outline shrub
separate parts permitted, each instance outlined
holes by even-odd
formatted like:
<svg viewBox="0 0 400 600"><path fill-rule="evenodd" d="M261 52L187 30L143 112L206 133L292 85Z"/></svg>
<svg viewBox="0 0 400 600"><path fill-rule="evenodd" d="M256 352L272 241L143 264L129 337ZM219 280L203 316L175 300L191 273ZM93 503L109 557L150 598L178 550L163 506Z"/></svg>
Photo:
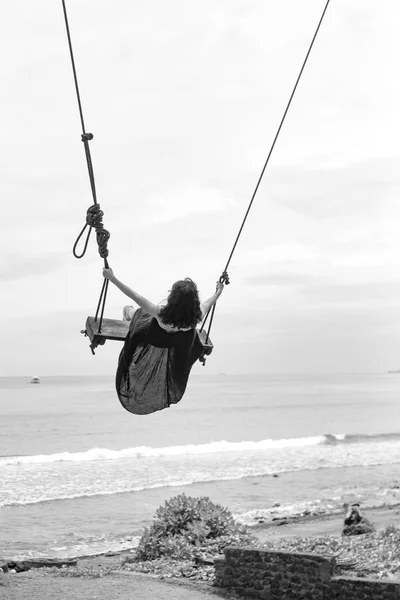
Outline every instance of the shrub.
<svg viewBox="0 0 400 600"><path fill-rule="evenodd" d="M209 555L221 554L227 545L240 544L250 544L254 541L245 527L236 524L229 510L213 503L208 497L193 498L182 494L167 501L156 511L155 518L151 526L145 530L140 540L135 557L137 561L153 560L163 556L181 560L191 560Z"/></svg>

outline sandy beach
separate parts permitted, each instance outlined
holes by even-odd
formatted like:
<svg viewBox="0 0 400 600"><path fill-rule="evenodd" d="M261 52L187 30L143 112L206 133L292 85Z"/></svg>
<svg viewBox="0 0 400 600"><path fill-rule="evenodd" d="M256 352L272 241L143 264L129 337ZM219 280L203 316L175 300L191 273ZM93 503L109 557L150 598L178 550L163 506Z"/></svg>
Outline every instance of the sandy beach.
<svg viewBox="0 0 400 600"><path fill-rule="evenodd" d="M153 576L130 571L122 570L121 564L125 556L129 556L129 552L124 552L79 559L77 567L81 572L90 571L97 574L97 577L73 576L60 576L54 568L51 572L43 569L34 569L21 573L4 573L0 579L0 597L6 600L49 600L69 598L80 600L130 600L134 598L148 600L156 598L160 600L179 600L189 598L193 600L203 600L220 594L208 583L192 582L186 579L160 579ZM280 540L284 538L324 536L340 537L343 524L343 514L326 514L288 519L286 524L279 524L279 520L272 524L256 526L252 530L261 543ZM364 509L363 513L380 531L391 524L400 525L400 507ZM98 576L102 571L104 576Z"/></svg>
<svg viewBox="0 0 400 600"><path fill-rule="evenodd" d="M343 526L343 513L338 513L330 514L328 513L323 515L311 515L307 517L291 518L287 519L287 524L281 525L263 525L253 528L253 532L261 542L289 537L300 537L304 538L327 535L327 536L340 537ZM368 508L364 508L362 512L375 526L378 530L383 529L391 524L400 525L400 506L389 506L391 507Z"/></svg>

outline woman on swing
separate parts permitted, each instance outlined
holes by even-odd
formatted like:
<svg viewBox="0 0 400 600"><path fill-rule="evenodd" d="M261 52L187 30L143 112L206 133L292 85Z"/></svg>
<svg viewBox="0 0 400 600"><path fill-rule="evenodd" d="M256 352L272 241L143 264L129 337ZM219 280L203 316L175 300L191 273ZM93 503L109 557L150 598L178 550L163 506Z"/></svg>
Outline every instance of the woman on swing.
<svg viewBox="0 0 400 600"><path fill-rule="evenodd" d="M200 303L197 286L189 277L174 283L165 304L158 306L137 293L116 278L111 268L103 268L103 276L111 282L138 305L138 310L129 305L123 308L123 319L130 322L129 331L119 358L116 380L117 393L123 408L135 414L146 414L160 410L178 402L184 394L192 365L202 356L203 347L198 337L196 328L219 298L224 288L224 283L217 282L217 291L205 302Z"/></svg>

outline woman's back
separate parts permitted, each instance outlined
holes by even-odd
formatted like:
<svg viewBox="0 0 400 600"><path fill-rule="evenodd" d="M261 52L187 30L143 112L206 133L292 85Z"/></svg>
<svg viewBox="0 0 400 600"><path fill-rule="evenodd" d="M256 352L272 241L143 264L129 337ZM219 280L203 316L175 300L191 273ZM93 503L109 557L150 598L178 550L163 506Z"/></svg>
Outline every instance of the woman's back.
<svg viewBox="0 0 400 600"><path fill-rule="evenodd" d="M188 327L184 328L176 327L172 325L164 323L161 318L158 316L156 317L155 317L160 327L168 333L173 333L183 331L188 331L194 327Z"/></svg>
<svg viewBox="0 0 400 600"><path fill-rule="evenodd" d="M158 306L159 310L159 314L155 317L160 327L164 330L169 333L173 333L181 331L188 331L194 327L180 327L173 324L164 322L160 314L167 305L167 300L163 300Z"/></svg>

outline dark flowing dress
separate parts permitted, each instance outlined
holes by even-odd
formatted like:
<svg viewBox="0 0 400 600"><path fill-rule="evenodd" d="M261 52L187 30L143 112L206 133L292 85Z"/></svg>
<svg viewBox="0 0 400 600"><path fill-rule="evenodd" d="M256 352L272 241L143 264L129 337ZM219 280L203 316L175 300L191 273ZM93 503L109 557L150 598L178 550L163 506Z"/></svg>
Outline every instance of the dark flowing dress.
<svg viewBox="0 0 400 600"><path fill-rule="evenodd" d="M116 388L119 400L124 408L130 412L139 415L147 414L161 410L179 402L184 394L192 366L198 360L202 353L203 347L199 339L195 328L189 330L169 333L160 327L156 319L139 308L133 315L123 349L120 353L116 377Z"/></svg>

